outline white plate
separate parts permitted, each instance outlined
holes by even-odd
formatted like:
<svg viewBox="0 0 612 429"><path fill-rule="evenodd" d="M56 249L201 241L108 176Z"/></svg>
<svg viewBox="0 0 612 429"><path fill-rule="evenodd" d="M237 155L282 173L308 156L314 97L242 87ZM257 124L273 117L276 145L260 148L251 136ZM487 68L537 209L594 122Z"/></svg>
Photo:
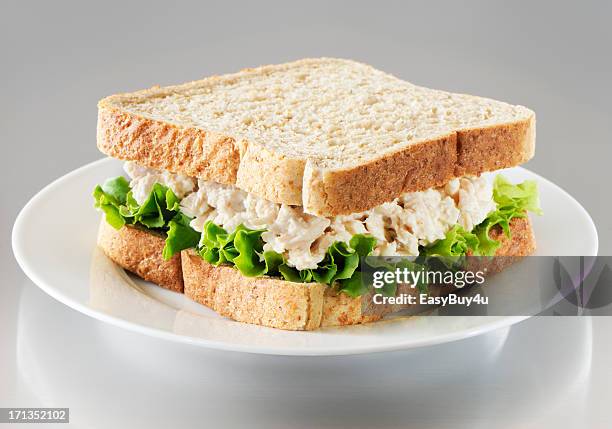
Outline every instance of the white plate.
<svg viewBox="0 0 612 429"><path fill-rule="evenodd" d="M292 332L239 323L226 319L178 294L157 287L126 274L95 247L97 229L101 215L94 209L91 194L94 186L108 178L122 174L121 162L111 159L103 159L84 166L51 183L32 198L19 214L13 229L12 244L17 261L26 274L43 290L56 299L81 312L108 323L148 335L186 343L227 350L269 354L298 355L330 355L353 354L403 349L452 341L476 335L519 322L523 317L417 317L342 328L328 328L313 332ZM537 255L596 255L598 247L597 233L591 218L582 206L558 186L523 168L512 168L503 172L511 181L538 180L545 216L532 218L538 245Z"/></svg>

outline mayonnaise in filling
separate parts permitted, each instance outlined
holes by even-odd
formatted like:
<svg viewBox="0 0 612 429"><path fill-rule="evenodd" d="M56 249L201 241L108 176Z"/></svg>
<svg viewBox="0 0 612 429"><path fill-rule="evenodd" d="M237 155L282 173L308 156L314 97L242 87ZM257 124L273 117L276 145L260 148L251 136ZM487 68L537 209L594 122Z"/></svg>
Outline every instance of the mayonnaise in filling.
<svg viewBox="0 0 612 429"><path fill-rule="evenodd" d="M124 171L131 177L130 185L134 199L142 205L150 193L155 183L159 183L168 187L180 198L182 198L196 190L196 179L178 174L174 174L167 171L160 171L140 166L130 160L124 164Z"/></svg>
<svg viewBox="0 0 612 429"><path fill-rule="evenodd" d="M378 240L373 254L388 256L418 256L418 245L427 245L444 238L447 232L457 223L469 232L496 208L492 196L492 187L484 177L464 177L453 180L443 187L405 194L389 203L385 203L365 212L327 218L304 213L301 207L270 202L233 186L198 180L187 177L140 167L132 163L126 163L125 169L132 179L131 184L135 199L140 203L139 197L143 202L156 181L168 186L181 198L181 211L192 218L191 226L200 233L205 223L210 220L231 232L240 224L252 229L263 229L264 250L272 250L284 255L289 265L299 269L316 268L333 242L338 241L348 242L354 234L370 234Z"/></svg>

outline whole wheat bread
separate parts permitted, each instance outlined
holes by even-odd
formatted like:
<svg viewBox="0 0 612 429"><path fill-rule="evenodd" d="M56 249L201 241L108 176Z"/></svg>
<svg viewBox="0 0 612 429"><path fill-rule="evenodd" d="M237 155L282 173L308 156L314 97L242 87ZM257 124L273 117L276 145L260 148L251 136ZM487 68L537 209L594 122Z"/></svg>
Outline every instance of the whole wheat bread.
<svg viewBox="0 0 612 429"><path fill-rule="evenodd" d="M144 229L129 225L117 230L108 224L103 217L99 227L97 244L110 259L127 270L136 274L144 279L152 282L162 287L178 292L183 292L183 279L180 254L174 255L170 260L164 260L162 253L165 243L165 237L150 230Z"/></svg>
<svg viewBox="0 0 612 429"><path fill-rule="evenodd" d="M251 278L243 276L239 271L232 267L224 266L215 267L209 264L192 250L182 251L182 261L185 295L190 298L213 309L219 314L237 321L290 330L312 330L322 327L360 324L379 320L385 313L363 315L360 298L352 298L344 293L336 293L333 288L321 284L311 283L294 283L270 277ZM515 218L510 222L511 239L507 239L499 226L492 228L490 236L502 243L495 256L513 256L520 257L532 254L535 250L535 238L528 218ZM499 258L491 262L498 264L512 261L512 258ZM495 266L494 273L506 267Z"/></svg>
<svg viewBox="0 0 612 429"><path fill-rule="evenodd" d="M322 327L352 325L379 320L384 314L362 314L361 299L350 297L344 293L338 293L326 285L314 283L295 283L269 277L247 278L231 266L211 266L192 250L185 250L168 261L162 259L161 254L164 244L163 238L153 233L129 226L116 230L102 220L98 236L98 245L114 262L145 279L177 292L184 292L187 297L211 308L222 315L238 321L289 330L312 330ZM489 235L502 243L495 255L523 257L535 252L535 238L528 218L514 218L509 225L513 237L508 240L499 226L492 229ZM505 267L497 266L492 271L499 271ZM510 262L510 258L496 260Z"/></svg>
<svg viewBox="0 0 612 429"><path fill-rule="evenodd" d="M414 85L366 65L348 60L321 58L243 70L238 73L212 77L178 86L162 87L108 97L99 102L97 141L100 150L112 157L135 161L143 165L236 186L273 202L303 206L306 212L323 216L352 213L366 210L405 193L442 185L455 177L518 165L533 157L535 141L535 114L526 108L484 98L429 89Z"/></svg>

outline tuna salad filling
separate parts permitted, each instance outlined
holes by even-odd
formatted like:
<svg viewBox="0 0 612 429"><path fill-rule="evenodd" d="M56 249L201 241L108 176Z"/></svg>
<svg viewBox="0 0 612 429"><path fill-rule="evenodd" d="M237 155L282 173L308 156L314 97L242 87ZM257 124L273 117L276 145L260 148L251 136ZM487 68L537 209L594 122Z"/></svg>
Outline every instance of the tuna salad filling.
<svg viewBox="0 0 612 429"><path fill-rule="evenodd" d="M373 254L392 256L399 255L418 256L420 245L427 245L445 237L446 233L458 223L469 232L496 207L492 199L492 187L482 179L472 177L454 181L444 188L406 194L390 203L386 203L365 212L329 218L315 216L304 213L301 207L272 203L230 186L203 181L198 181L198 191L189 195L181 201L181 210L192 219L190 226L201 233L206 222L211 221L229 231L233 231L241 224L251 229L263 229L264 251L273 251L285 256L288 265L300 270L316 268L323 259L329 247L335 242L348 242L356 234L370 235L376 239Z"/></svg>
<svg viewBox="0 0 612 429"><path fill-rule="evenodd" d="M492 184L483 177L469 176L453 179L443 187L408 193L364 212L332 217L320 217L304 213L302 207L270 202L235 187L143 167L133 162L125 162L124 169L131 181L122 177L109 180L94 191L96 206L104 211L108 222L118 229L126 224L135 224L167 233L164 257L170 257L182 249L195 248L209 263L234 265L245 275L278 275L290 281L316 281L330 284L339 280L347 280L356 271L359 256L373 255L390 256L417 256L424 253L437 254L494 254L499 244L487 236L491 226L500 225L509 236L509 221L514 217L524 217L527 210L539 213L536 183L527 181L515 186L499 175Z"/></svg>

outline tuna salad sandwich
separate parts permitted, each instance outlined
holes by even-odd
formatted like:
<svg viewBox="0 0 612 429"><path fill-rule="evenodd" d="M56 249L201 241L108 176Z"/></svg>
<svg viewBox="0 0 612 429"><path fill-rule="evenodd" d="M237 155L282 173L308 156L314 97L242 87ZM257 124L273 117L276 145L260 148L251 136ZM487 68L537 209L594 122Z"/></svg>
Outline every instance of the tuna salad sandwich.
<svg viewBox="0 0 612 429"><path fill-rule="evenodd" d="M369 255L416 257L423 254L447 256L478 255L524 256L534 252L535 242L527 211L540 213L536 184L529 181L513 185L500 174L491 182L480 174L518 165L533 157L535 142L535 114L530 109L489 99L419 87L361 63L339 59L320 58L255 68L184 84L110 96L98 102L97 147L107 155L124 161L125 176L111 178L94 189L95 206L104 213L97 245L117 264L147 280L180 293L234 320L283 329L302 330L375 321L382 316L363 313L359 297L366 292L359 278L360 258Z"/></svg>

